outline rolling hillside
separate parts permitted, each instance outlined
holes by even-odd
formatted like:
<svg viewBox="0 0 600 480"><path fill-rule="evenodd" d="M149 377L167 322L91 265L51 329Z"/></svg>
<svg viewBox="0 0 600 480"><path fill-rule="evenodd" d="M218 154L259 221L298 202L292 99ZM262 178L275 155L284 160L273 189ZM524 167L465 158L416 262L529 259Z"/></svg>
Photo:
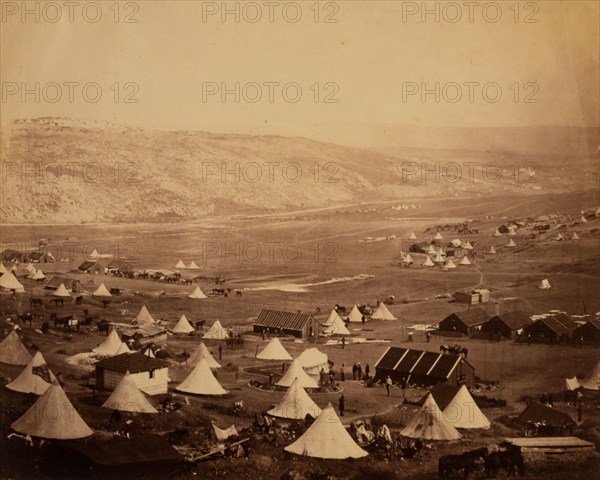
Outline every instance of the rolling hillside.
<svg viewBox="0 0 600 480"><path fill-rule="evenodd" d="M534 172L522 168L518 175L509 167L510 154L478 151L474 148L464 155L459 151L425 151L423 156L413 149L377 152L294 137L241 135L183 131L173 132L145 130L109 124L60 118L41 118L16 121L3 131L2 143L3 178L0 219L1 223L77 223L192 220L211 214L279 211L381 200L394 200L429 197L508 195L580 190L593 185L594 177L556 165ZM481 162L495 161L499 154L504 159L502 176L493 182L476 169L471 180L466 168L457 182L450 168L447 174L421 176L421 162L440 165L441 170L450 160L459 164L481 158ZM402 165L414 161L410 175L403 174Z"/></svg>

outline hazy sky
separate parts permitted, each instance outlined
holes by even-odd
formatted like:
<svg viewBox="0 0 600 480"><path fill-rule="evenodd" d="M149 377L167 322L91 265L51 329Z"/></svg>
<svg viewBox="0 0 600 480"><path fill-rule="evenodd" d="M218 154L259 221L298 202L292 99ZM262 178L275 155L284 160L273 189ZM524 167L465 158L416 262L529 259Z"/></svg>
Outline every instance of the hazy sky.
<svg viewBox="0 0 600 480"><path fill-rule="evenodd" d="M63 2L60 21L53 23L58 11L40 2L25 2L33 9L41 5L37 21L33 13L23 19L20 2L3 2L1 24L2 119L60 115L162 129L264 132L311 136L326 126L331 137L344 141L344 125L407 124L425 126L493 126L572 125L572 126L597 126L599 124L599 2L475 2L472 12L466 2L428 2L428 9L439 9L439 18L430 12L422 21L422 2L228 2L228 9L239 8L239 23L233 14L221 17L222 2L121 2L116 23L113 2L100 2L102 17L94 23L85 20L81 7L91 2L81 2L70 21L68 7ZM234 95L202 95L222 86L234 90L239 81L239 104ZM423 86L432 89L437 81L440 86L438 103L433 92L423 99L419 93ZM102 90L102 97L95 103L96 87L90 85L83 96L81 85L94 81ZM33 93L22 99L22 87L33 89L40 83L38 100ZM86 7L85 17L93 21L98 12L93 6ZM64 82L80 82L73 86L73 103L68 102L69 87ZM62 86L60 100L52 103L58 92L52 82ZM272 86L273 102L269 102L269 81L281 84ZM337 103L324 103L328 93ZM124 23L127 14L138 23ZM260 85L263 97L254 103ZM125 103L125 94L139 103ZM338 23L323 23L327 15ZM478 82L479 86L465 86L465 82ZM251 23L259 11L262 19ZM301 98L292 102L301 87ZM303 17L293 23L299 11Z"/></svg>

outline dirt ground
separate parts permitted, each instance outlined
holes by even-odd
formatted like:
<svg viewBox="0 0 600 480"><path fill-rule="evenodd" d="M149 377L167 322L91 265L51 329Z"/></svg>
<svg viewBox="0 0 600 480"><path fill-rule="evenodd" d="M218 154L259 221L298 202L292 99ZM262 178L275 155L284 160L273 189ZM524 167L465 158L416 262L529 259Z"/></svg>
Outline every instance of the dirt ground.
<svg viewBox="0 0 600 480"><path fill-rule="evenodd" d="M350 212L274 217L258 224L252 220L224 218L209 224L179 225L14 227L3 232L3 242L30 243L49 237L64 249L65 238L76 236L79 244L109 251L135 244L136 268L172 268L180 258L186 263L193 259L201 266L193 286L75 273L81 259L74 255L70 261L41 265L49 277L54 273L81 280L87 291L82 305L69 304L53 309L30 309L29 297L51 298L43 286L24 279L26 293L12 299L6 293L0 296L0 314L5 318L29 311L38 316L31 327L23 326L25 346L39 348L53 372L61 372L70 401L97 435L111 435L108 423L111 412L100 407L110 392L95 392L87 386L94 371L66 363L69 356L89 351L104 339L92 328L69 336L54 328L46 335L36 332L52 311L82 317L84 307L97 319L127 323L146 305L153 316L171 328L183 312L192 323L205 319L208 327L215 319L245 336L243 350L224 349L218 379L229 394L224 398L193 397L174 393L174 388L191 370L176 357L195 348L201 336L168 336L170 391L183 409L157 415L130 414L132 434L166 433L176 428L187 428L197 439L206 434L210 420L223 428L235 423L239 430L252 424L255 413L266 411L283 398L283 392L261 391L247 386L250 380L266 382L268 377L246 371L265 364L253 358L264 342L250 332L252 321L262 308L308 311L323 319L335 304L371 303L393 294L397 301L389 307L399 321L374 321L349 327L353 337L379 342L327 346L322 339L316 346L328 355L336 372L345 364L346 382L340 382L346 399L345 425L358 418L376 417L396 434L416 410L415 405L404 403L400 389L394 387L388 398L383 387L366 388L362 382L349 380L353 361L373 367L388 346L405 346L411 325L436 324L451 312L467 308L436 296L479 284L492 290L492 302L481 306L490 314L520 308L539 314L558 308L573 316L600 311L599 284L598 220L574 228L582 238L578 244L553 242L556 231L531 238L528 230L516 238L521 256L508 253L492 259L481 254L484 246L505 244L507 238L496 239L490 236L506 215L536 215L559 209L550 198L492 202L488 218L471 217L479 208L458 200L456 206L425 201L419 217L392 222L384 212L370 216ZM252 478L277 479L290 470L331 474L338 478L437 478L437 459L444 453L467 450L520 434L501 421L523 410L525 396L538 397L541 392L551 392L558 400L564 379L585 372L599 360L598 348L553 347L461 338L457 342L469 349L468 359L481 379L500 382L502 388L483 394L506 401L508 406L483 410L494 425L488 430L467 432L457 444L433 443L414 459L389 462L373 456L353 461L326 461L289 455L282 448L286 445L253 439L249 459L213 459L200 462L195 470L176 474L174 478ZM438 269L400 268L397 263L400 251L408 248L407 234L414 230L422 241L433 236L422 232L429 226L472 218L480 234L461 235L445 231L444 242L456 237L478 243L475 265L447 272ZM23 414L36 399L1 388L2 478L43 478L30 454L17 456L5 439L10 423ZM527 478L592 478L599 470L597 453L571 458L528 459ZM252 262L243 254L205 256L208 241L229 249L270 241L289 242L302 249L303 259L295 262L278 254ZM213 297L201 301L185 298L197 284L208 294L217 275L229 277L225 287L243 289L243 296ZM583 422L573 434L600 444L600 412L592 401L587 403ZM124 291L106 309L90 294L101 282ZM429 344L418 330L410 347L439 351L440 344L456 341L434 336ZM311 398L323 409L330 401L336 409L340 393L313 393ZM283 345L294 357L309 345L284 338ZM21 368L0 364L3 383L17 376ZM365 236L393 235L399 236L392 241L370 243L359 242ZM576 214L581 206L581 197L569 197L564 209ZM297 291L270 289L277 284L302 285L320 283ZM335 262L325 262L322 255L330 254L327 241L336 243ZM321 283L331 279L365 274L370 277L344 282ZM421 398L426 390L408 389L406 399L410 402ZM553 288L547 291L535 289L541 278L549 278ZM243 399L245 411L234 416L233 404ZM576 412L559 401L555 405L576 419ZM206 344L218 358L218 342L208 340ZM237 383L234 371L239 366L242 370ZM150 398L156 406L162 396ZM271 366L276 373L281 364Z"/></svg>

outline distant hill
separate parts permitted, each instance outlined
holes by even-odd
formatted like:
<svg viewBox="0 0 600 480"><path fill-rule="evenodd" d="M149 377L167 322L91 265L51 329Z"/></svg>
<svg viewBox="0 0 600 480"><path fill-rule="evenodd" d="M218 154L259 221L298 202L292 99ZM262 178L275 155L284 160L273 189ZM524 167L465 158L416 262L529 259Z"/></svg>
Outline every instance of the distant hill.
<svg viewBox="0 0 600 480"><path fill-rule="evenodd" d="M435 150L435 144L426 148L396 146L375 151L332 144L297 137L237 135L187 131L169 132L138 129L109 124L60 118L40 118L16 121L3 131L2 144L3 180L0 211L2 223L60 223L162 221L189 220L216 213L250 213L321 207L370 201L436 196L441 197L529 194L547 191L564 192L596 187L593 167L587 168L575 154L573 163L555 162L534 172L528 168L511 169L515 159L537 158L541 165L544 158L529 152L521 158L503 150L493 150L493 134L489 134L490 152L480 148ZM496 162L504 168L500 180L492 181L477 168L472 182L465 167L461 180L455 181L453 169L444 170L450 177L421 176L421 162L431 164L439 163L442 170L450 161L460 164L471 159L481 163ZM412 175L403 174L401 165L411 162Z"/></svg>

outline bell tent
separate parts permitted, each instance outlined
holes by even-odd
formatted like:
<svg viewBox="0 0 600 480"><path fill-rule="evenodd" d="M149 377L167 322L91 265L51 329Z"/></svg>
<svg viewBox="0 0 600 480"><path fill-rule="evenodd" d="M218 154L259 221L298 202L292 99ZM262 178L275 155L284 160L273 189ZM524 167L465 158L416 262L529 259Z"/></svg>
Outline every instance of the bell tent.
<svg viewBox="0 0 600 480"><path fill-rule="evenodd" d="M485 429L489 428L491 424L479 408L464 383L443 411L443 415L455 428L472 429Z"/></svg>
<svg viewBox="0 0 600 480"><path fill-rule="evenodd" d="M137 386L135 382L131 377L128 370L124 375L117 386L102 406L104 408L115 410L139 413L159 413L147 399L144 394Z"/></svg>
<svg viewBox="0 0 600 480"><path fill-rule="evenodd" d="M42 354L38 351L25 368L12 382L6 385L6 388L18 392L39 395L44 394L51 384L56 378L49 369Z"/></svg>
<svg viewBox="0 0 600 480"><path fill-rule="evenodd" d="M202 395L218 396L227 394L213 374L205 357L201 357L197 365L186 378L183 382L176 387L176 390L181 392Z"/></svg>
<svg viewBox="0 0 600 480"><path fill-rule="evenodd" d="M256 358L262 360L285 361L291 361L292 357L285 349L281 343L278 338L273 338L261 351L261 352L257 354Z"/></svg>
<svg viewBox="0 0 600 480"><path fill-rule="evenodd" d="M201 342L198 346L187 360L187 364L191 366L197 366L201 358L205 358L208 364L211 369L221 368L221 366L216 360L203 342Z"/></svg>
<svg viewBox="0 0 600 480"><path fill-rule="evenodd" d="M0 287L7 290L13 290L17 293L24 293L24 289L23 285L19 282L13 273L9 271L3 273L0 279Z"/></svg>
<svg viewBox="0 0 600 480"><path fill-rule="evenodd" d="M430 393L420 409L400 433L403 437L416 438L424 440L455 440L461 438L461 435L452 424L447 421L442 414L432 395Z"/></svg>
<svg viewBox="0 0 600 480"><path fill-rule="evenodd" d="M182 315L173 329L173 333L182 334L188 334L195 331L194 327L192 326L185 315L186 314L182 314Z"/></svg>
<svg viewBox="0 0 600 480"><path fill-rule="evenodd" d="M297 359L294 359L287 370L283 376L276 384L276 385L284 387L290 387L295 380L297 379L300 386L304 388L318 388L318 384L317 381L306 373Z"/></svg>
<svg viewBox="0 0 600 480"><path fill-rule="evenodd" d="M294 380L279 404L267 412L271 416L290 419L303 420L307 414L316 419L321 412L321 410L310 397L299 383L297 379Z"/></svg>
<svg viewBox="0 0 600 480"><path fill-rule="evenodd" d="M197 287L196 287L192 293L188 295L188 298L193 299L204 299L208 297L203 293L203 292L199 286Z"/></svg>
<svg viewBox="0 0 600 480"><path fill-rule="evenodd" d="M0 362L11 365L28 365L32 358L31 354L26 349L16 331L12 330L9 334L0 344Z"/></svg>
<svg viewBox="0 0 600 480"><path fill-rule="evenodd" d="M53 296L58 297L70 297L70 294L63 283L61 283L59 287L52 293Z"/></svg>
<svg viewBox="0 0 600 480"><path fill-rule="evenodd" d="M295 442L284 448L288 452L311 457L330 459L363 458L369 454L358 446L358 445L350 435L335 412L330 402L309 428Z"/></svg>
<svg viewBox="0 0 600 480"><path fill-rule="evenodd" d="M92 294L92 296L99 297L109 297L113 296L111 294L103 283L101 283L101 284Z"/></svg>
<svg viewBox="0 0 600 480"><path fill-rule="evenodd" d="M380 302L379 304L371 316L372 319L383 320L397 320L389 310L384 302Z"/></svg>
<svg viewBox="0 0 600 480"><path fill-rule="evenodd" d="M206 339L222 340L226 340L229 336L227 332L218 319L216 320L206 333L202 337Z"/></svg>
<svg viewBox="0 0 600 480"><path fill-rule="evenodd" d="M23 434L48 439L66 440L83 438L91 436L93 432L74 408L63 390L58 383L53 383L46 391L24 415L11 424L11 428L17 432Z"/></svg>
<svg viewBox="0 0 600 480"><path fill-rule="evenodd" d="M362 318L363 316L356 305L354 305L349 315L349 321L354 323L358 323L362 322Z"/></svg>

